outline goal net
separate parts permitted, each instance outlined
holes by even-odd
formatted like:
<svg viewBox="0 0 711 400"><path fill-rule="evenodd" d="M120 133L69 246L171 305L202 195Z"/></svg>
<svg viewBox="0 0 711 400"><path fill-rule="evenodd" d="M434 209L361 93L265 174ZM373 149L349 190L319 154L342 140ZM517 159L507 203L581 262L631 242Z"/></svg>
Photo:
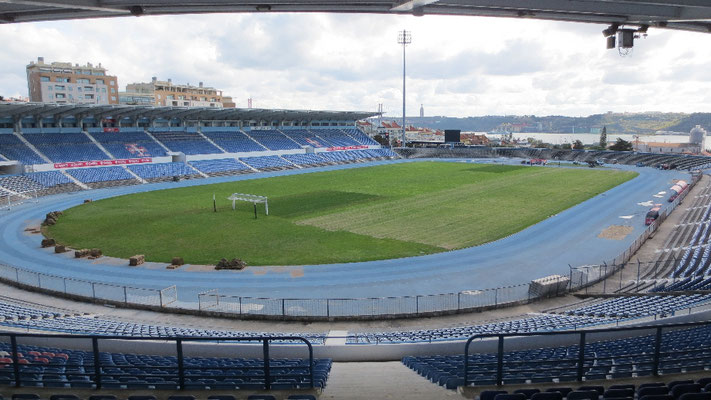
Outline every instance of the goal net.
<svg viewBox="0 0 711 400"><path fill-rule="evenodd" d="M236 207L236 202L239 201L250 202L255 205L261 203L265 204L265 211L266 215L269 215L268 204L268 198L265 196L254 195L250 194L234 193L229 197L227 199L232 201L232 209L234 210Z"/></svg>

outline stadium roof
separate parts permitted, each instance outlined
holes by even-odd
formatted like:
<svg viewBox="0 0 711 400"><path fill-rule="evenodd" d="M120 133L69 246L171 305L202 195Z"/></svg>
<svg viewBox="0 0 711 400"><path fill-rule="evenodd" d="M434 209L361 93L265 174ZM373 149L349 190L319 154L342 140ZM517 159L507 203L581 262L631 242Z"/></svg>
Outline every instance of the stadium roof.
<svg viewBox="0 0 711 400"><path fill-rule="evenodd" d="M160 15L198 13L271 12L321 12L356 13L463 15L525 18L611 24L663 27L676 29L711 32L711 2L704 0L623 0L619 1L599 0L402 0L395 1L375 0L362 1L344 0L201 0L184 1L162 0L0 0L0 23L120 16Z"/></svg>
<svg viewBox="0 0 711 400"><path fill-rule="evenodd" d="M32 117L52 117L56 119L68 117L84 118L91 117L98 119L112 118L116 119L129 117L133 119L140 118L157 119L207 120L278 121L354 121L377 115L377 112L325 111L299 110L259 109L198 107L163 107L120 105L78 105L38 103L0 103L0 119Z"/></svg>

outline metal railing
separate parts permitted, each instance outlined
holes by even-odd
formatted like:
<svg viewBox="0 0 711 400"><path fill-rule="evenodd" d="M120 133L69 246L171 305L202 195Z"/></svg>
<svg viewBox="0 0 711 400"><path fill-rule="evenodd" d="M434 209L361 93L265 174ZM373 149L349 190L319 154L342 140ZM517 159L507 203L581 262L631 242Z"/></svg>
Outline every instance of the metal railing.
<svg viewBox="0 0 711 400"><path fill-rule="evenodd" d="M489 379L483 379L484 384L501 385L505 383L504 374L510 372L518 374L534 373L543 371L556 373L549 378L558 378L562 381L569 380L582 381L586 374L586 369L593 367L594 363L611 366L614 358L614 366L621 371L620 375L632 375L633 368L637 376L651 375L655 376L659 375L661 362L709 360L704 354L711 346L688 349L673 349L662 351L665 330L690 328L709 325L709 321L688 323L670 324L654 326L628 327L574 331L562 331L531 333L486 334L474 335L467 340L464 351L463 370L463 386L477 382L470 379L470 375L480 366L490 373ZM577 345L577 350L572 354L568 351L569 358L530 360L525 361L508 359L505 355L505 342L507 338L562 336L567 335L572 346ZM627 353L602 357L586 353L586 345L602 341L606 335L624 332L634 332L646 331L653 336L652 352L645 352L643 348L639 348L640 353ZM492 371L491 362L479 363L470 358L470 346L475 339L497 338L495 370ZM617 339L640 337L640 335L622 335ZM556 365L551 367L551 362ZM603 373L592 373L598 375Z"/></svg>
<svg viewBox="0 0 711 400"><path fill-rule="evenodd" d="M177 301L177 288L173 286L161 289L145 288L111 284L47 274L6 265L0 263L0 281L37 288L50 292L93 300L131 305L144 305L158 307L165 307Z"/></svg>
<svg viewBox="0 0 711 400"><path fill-rule="evenodd" d="M62 387L71 385L73 380L76 386L100 389L110 386L119 389L149 388L186 389L194 389L203 383L191 384L191 380L209 379L225 381L224 385L234 389L240 386L239 380L245 380L244 387L270 390L278 379L291 379L295 386L315 388L313 348L307 339L295 336L253 337L220 337L219 342L249 342L256 345L261 344L261 359L254 359L247 363L235 363L225 355L218 358L226 359L227 364L216 366L213 362L198 366L186 354L185 343L215 342L218 338L208 337L186 337L164 338L86 335L71 335L0 333L0 337L9 339L8 356L0 356L0 365L3 371L10 372L10 383L16 387L27 386L37 386L41 383L47 386ZM158 363L144 363L117 365L108 360L113 352L101 352L100 341L116 349L120 341L154 343L174 349L174 353ZM38 351L28 345L19 344L17 340L44 343L48 340L71 342L86 348L86 341L90 341L89 350L78 350L85 353L78 357L67 356L60 362L49 360L57 355L56 350L49 354ZM306 345L308 352L308 365L290 363L278 364L277 359L270 357L270 346L272 342L287 342L291 345L302 343ZM41 376L37 368L60 369L65 372L46 372ZM72 380L66 379L49 379L46 375L71 376ZM140 354L132 351L126 358L140 358ZM147 382L152 378L158 378L158 381ZM90 361L80 356L91 356ZM298 373L306 368L307 373ZM123 379L117 383L117 377Z"/></svg>

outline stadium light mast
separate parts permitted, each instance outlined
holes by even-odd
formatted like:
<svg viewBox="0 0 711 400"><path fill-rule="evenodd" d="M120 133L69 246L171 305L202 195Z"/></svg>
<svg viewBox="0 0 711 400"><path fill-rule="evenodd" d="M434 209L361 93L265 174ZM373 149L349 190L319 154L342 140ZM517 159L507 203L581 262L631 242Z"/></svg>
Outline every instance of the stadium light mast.
<svg viewBox="0 0 711 400"><path fill-rule="evenodd" d="M405 120L406 116L406 54L405 50L407 45L411 43L412 39L411 36L411 32L406 30L402 30L398 35L398 44L401 44L403 47L403 103L402 126L402 137L401 146L405 148L406 134Z"/></svg>

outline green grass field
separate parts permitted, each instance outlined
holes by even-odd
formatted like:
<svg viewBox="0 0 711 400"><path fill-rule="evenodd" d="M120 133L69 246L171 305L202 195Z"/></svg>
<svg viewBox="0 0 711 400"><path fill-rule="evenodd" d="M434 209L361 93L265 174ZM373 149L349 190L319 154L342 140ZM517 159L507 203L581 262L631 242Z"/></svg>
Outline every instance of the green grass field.
<svg viewBox="0 0 711 400"><path fill-rule="evenodd" d="M512 234L628 180L637 175L633 172L472 164L443 162L416 162L225 183L134 194L97 201L66 210L59 222L47 230L47 235L74 248L101 248L106 255L124 258L143 253L148 261L168 262L174 256L181 256L190 264L214 264L221 258L242 258L250 265L293 265L350 262L403 257L434 253L483 244ZM237 211L233 211L227 197L234 192L269 196L270 215L265 217L263 205L259 205L259 218L254 220L252 203L238 203ZM212 209L213 192L217 198L217 214Z"/></svg>

